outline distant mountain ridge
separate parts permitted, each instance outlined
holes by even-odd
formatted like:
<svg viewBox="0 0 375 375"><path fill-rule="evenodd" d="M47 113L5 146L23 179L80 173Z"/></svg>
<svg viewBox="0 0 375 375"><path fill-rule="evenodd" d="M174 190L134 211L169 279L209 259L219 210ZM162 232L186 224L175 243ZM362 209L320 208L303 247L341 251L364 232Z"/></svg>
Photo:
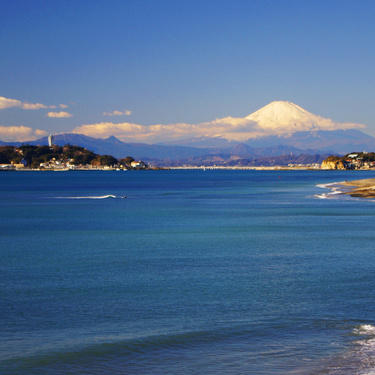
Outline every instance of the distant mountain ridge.
<svg viewBox="0 0 375 375"><path fill-rule="evenodd" d="M68 144L84 147L93 152L103 155L107 154L119 158L131 156L137 159L179 159L194 156L198 156L215 152L215 149L205 148L198 148L178 146L174 146L152 145L140 143L125 143L113 136L105 139L89 137L82 134L69 133L67 134L62 134L54 135L54 144L61 146ZM24 142L0 142L0 145L10 145L19 146L23 144L38 145L48 145L48 137L44 137L34 141Z"/></svg>
<svg viewBox="0 0 375 375"><path fill-rule="evenodd" d="M286 155L290 154L295 155L337 154L341 155L355 151L364 151L371 152L375 150L375 138L359 130L363 125L350 123L342 124L336 123L329 119L314 115L295 104L289 102L277 101L271 103L241 120L246 121L255 129L262 129L263 133L255 136L247 133L240 127L239 131L244 139L240 141L232 139L224 133L213 137L203 136L193 136L188 139L182 139L161 144L129 143L123 142L114 136L103 139L90 137L82 134L71 133L67 134L58 134L54 136L54 143L61 146L68 144L81 146L101 155L108 154L120 159L131 155L134 159L166 161L190 160L194 158L212 158L216 155L226 155L225 159L236 160L243 158L248 158ZM49 140L45 137L35 141L23 142L33 145L47 145ZM9 144L17 146L23 144L19 142L0 142L0 146ZM233 125L231 129L237 129L237 125Z"/></svg>
<svg viewBox="0 0 375 375"><path fill-rule="evenodd" d="M247 141L246 144L252 147L274 147L280 145L291 146L304 151L312 150L317 151L320 153L333 153L344 154L356 150L369 152L375 149L375 138L356 129L341 129L343 130L323 131L305 131L295 132L289 135L272 136L268 136Z"/></svg>
<svg viewBox="0 0 375 375"><path fill-rule="evenodd" d="M298 132L287 138L275 136L265 137L246 143L237 143L234 147L214 148L200 148L176 146L151 145L139 143L124 143L113 136L105 139L88 137L81 134L60 134L54 136L54 143L61 146L68 144L80 146L102 155L111 155L117 158L123 158L128 156L147 161L153 161L169 165L174 161L173 165L178 165L178 161L185 163L189 161L199 164L199 158L202 162L210 160L225 161L233 164L235 160L244 159L258 159L264 157L272 157L284 155L293 155L297 157L303 155L343 154L353 151L375 150L375 139L357 130L347 130L345 131L319 132ZM0 142L0 146L9 144L18 146L22 144L41 145L48 145L48 139L45 137L38 140L20 143L10 142ZM338 137L344 135L346 141L339 145L336 142ZM294 147L294 145L303 146L310 145L310 148Z"/></svg>

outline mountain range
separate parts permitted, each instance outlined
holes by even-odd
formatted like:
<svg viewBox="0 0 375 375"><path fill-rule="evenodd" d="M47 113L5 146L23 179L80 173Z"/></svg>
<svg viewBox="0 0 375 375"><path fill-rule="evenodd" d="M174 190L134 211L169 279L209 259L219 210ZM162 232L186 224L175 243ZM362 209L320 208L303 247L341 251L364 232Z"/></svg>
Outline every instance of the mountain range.
<svg viewBox="0 0 375 375"><path fill-rule="evenodd" d="M291 154L296 155L337 154L341 155L355 151L375 151L375 138L360 131L365 126L358 124L341 124L313 114L293 103L282 101L275 101L233 124L228 133L224 132L210 136L201 135L176 141L170 141L162 144L126 143L113 136L104 139L89 137L85 135L72 133L66 134L58 134L54 136L54 143L62 146L68 143L81 146L100 154L110 154L117 158L123 158L127 156L148 161L154 161L162 163L183 161L196 159L199 164L199 158L215 160L219 154L222 160L230 161L242 159L253 159L266 156L275 156ZM49 140L45 137L35 141L23 142L23 144L47 145ZM0 145L11 144L16 146L22 143L0 142Z"/></svg>

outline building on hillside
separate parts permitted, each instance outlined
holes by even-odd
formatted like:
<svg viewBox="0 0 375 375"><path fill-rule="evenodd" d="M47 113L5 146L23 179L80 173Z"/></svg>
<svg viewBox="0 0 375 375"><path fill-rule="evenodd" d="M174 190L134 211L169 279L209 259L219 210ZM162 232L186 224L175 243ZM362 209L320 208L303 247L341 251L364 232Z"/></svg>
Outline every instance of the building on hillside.
<svg viewBox="0 0 375 375"><path fill-rule="evenodd" d="M131 163L131 167L134 168L143 169L147 167L147 165L142 161L132 161Z"/></svg>
<svg viewBox="0 0 375 375"><path fill-rule="evenodd" d="M0 164L0 171L11 171L16 169L14 165L12 164Z"/></svg>

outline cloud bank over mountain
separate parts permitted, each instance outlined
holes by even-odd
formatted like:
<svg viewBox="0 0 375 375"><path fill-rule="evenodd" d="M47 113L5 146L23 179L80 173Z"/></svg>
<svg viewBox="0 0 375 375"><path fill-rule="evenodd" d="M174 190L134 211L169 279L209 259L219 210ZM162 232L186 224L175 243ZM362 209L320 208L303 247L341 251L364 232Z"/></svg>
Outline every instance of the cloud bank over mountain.
<svg viewBox="0 0 375 375"><path fill-rule="evenodd" d="M96 124L84 125L74 128L73 133L83 134L88 136L97 137L107 137L113 135L120 139L129 142L140 142L153 143L171 141L194 137L206 137L211 138L216 137L220 137L228 139L239 140L245 137L254 137L263 133L256 123L242 118L227 117L222 119L217 119L211 122L196 124L198 125L183 123L164 125L160 124L156 125L146 126L130 123L114 123L104 122Z"/></svg>
<svg viewBox="0 0 375 375"><path fill-rule="evenodd" d="M147 126L129 122L102 122L77 126L73 129L72 133L81 134L96 138L105 138L114 136L125 142L156 144L154 143L183 144L187 141L192 142L211 140L215 142L243 142L268 136L281 136L286 137L296 132L311 131L329 131L351 129L364 129L365 125L353 123L339 123L332 120L315 115L290 102L284 101L275 101L245 117L227 117L197 124L182 123L168 124L159 124ZM35 129L25 126L1 126L0 138L4 141L17 141L34 140L47 133L43 130ZM68 106L64 104L54 105L47 105L39 103L30 103L4 97L0 97L0 110L5 110L9 108L19 108L24 110L60 108L65 110ZM56 119L66 119L74 116L70 113L65 111L53 111L47 113L45 117ZM131 110L115 111L109 112L103 112L103 116L128 116L132 114Z"/></svg>
<svg viewBox="0 0 375 375"><path fill-rule="evenodd" d="M143 142L147 143L170 142L191 138L219 138L231 141L243 142L249 139L273 135L285 135L300 131L329 131L341 129L364 129L365 125L354 123L340 123L315 115L292 103L283 101L275 101L244 118L227 117L209 122L194 124L183 123L164 125L160 124L147 126L126 122L120 123L104 122L79 126L74 129L73 133L82 134L93 137L108 137L112 135L126 142Z"/></svg>
<svg viewBox="0 0 375 375"><path fill-rule="evenodd" d="M14 141L23 142L35 140L48 134L47 132L39 129L33 130L32 128L23 126L0 126L0 140L7 142L12 142Z"/></svg>

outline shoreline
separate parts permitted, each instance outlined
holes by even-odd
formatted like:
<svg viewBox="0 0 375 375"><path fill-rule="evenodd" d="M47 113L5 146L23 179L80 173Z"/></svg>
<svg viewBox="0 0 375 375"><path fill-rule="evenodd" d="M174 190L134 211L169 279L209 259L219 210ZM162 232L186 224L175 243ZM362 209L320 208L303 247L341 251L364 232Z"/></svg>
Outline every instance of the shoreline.
<svg viewBox="0 0 375 375"><path fill-rule="evenodd" d="M343 194L349 195L353 197L366 198L375 198L375 178L371 178L373 179L367 179L350 181L348 182L346 181L342 183L343 186L350 187L350 188L351 189Z"/></svg>

